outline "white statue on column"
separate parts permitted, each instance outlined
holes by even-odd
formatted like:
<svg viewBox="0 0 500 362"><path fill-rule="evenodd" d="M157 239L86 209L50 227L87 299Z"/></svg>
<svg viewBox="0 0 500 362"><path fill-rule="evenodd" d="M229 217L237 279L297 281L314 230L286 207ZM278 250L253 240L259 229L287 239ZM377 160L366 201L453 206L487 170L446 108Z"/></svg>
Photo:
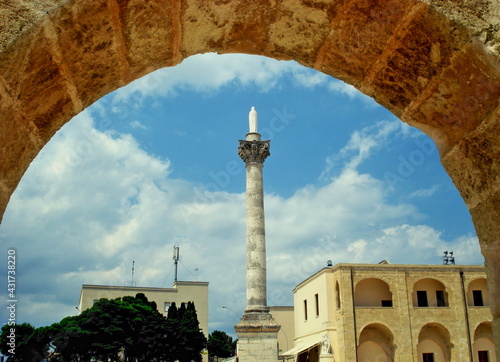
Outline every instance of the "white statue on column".
<svg viewBox="0 0 500 362"><path fill-rule="evenodd" d="M250 111L249 114L249 132L252 133L257 133L258 119L257 113L255 109L256 108L252 106Z"/></svg>

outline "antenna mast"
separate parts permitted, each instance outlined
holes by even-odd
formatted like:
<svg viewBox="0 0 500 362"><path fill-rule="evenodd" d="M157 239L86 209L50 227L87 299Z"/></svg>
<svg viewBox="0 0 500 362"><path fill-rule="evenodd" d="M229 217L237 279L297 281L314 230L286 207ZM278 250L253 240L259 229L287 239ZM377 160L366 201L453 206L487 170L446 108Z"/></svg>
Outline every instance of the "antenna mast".
<svg viewBox="0 0 500 362"><path fill-rule="evenodd" d="M132 263L132 277L131 281L126 281L124 282L124 286L126 286L131 285L129 286L133 287L135 286L134 281L134 268L135 270L134 266L135 262L134 260Z"/></svg>
<svg viewBox="0 0 500 362"><path fill-rule="evenodd" d="M134 269L135 261L133 261L132 266L132 277L131 286L134 286Z"/></svg>
<svg viewBox="0 0 500 362"><path fill-rule="evenodd" d="M179 247L178 245L174 245L173 253L173 257L175 268L175 272L174 283L177 282L178 270L179 252Z"/></svg>

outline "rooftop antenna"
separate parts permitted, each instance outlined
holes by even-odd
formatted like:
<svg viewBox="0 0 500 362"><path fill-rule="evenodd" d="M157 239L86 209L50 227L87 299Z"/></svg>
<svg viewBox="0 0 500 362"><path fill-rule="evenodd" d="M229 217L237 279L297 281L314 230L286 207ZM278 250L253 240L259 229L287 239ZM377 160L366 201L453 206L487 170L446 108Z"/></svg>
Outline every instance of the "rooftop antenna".
<svg viewBox="0 0 500 362"><path fill-rule="evenodd" d="M128 286L128 285L132 287L136 286L135 285L134 280L134 267L135 261L133 261L132 264L132 277L131 281L126 281L124 282L124 286Z"/></svg>
<svg viewBox="0 0 500 362"><path fill-rule="evenodd" d="M131 286L134 286L134 269L135 261L133 261L132 266L132 277Z"/></svg>
<svg viewBox="0 0 500 362"><path fill-rule="evenodd" d="M443 265L455 265L455 259L453 255L453 251L447 252L449 251L444 251L443 261Z"/></svg>
<svg viewBox="0 0 500 362"><path fill-rule="evenodd" d="M174 245L173 253L173 257L175 269L175 272L174 283L176 283L178 278L178 270L179 252L179 247L178 245Z"/></svg>

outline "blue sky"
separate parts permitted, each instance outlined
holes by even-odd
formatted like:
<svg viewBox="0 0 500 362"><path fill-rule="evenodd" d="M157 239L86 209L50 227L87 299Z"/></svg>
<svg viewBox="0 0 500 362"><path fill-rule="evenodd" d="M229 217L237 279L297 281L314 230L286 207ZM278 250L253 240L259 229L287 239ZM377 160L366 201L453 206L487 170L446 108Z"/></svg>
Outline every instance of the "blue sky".
<svg viewBox="0 0 500 362"><path fill-rule="evenodd" d="M294 63L254 56L205 54L191 57L178 66L157 71L101 99L64 126L34 160L11 199L0 228L1 249L16 248L18 259L18 321L46 326L76 312L81 284L121 285L130 279L131 264L134 259L137 286L172 286L172 245L180 245L181 261L178 279L210 281L210 332L218 328L234 335L232 328L239 318L221 306L225 305L240 314L245 307L245 166L237 155L238 142L248 131L248 111L255 105L259 115L259 130L265 139L271 139L271 156L266 160L264 169L268 270L268 305L292 305L294 286L325 265L326 261L376 263L387 258L391 263L440 264L443 250L453 250L458 264L483 264L472 222L463 201L440 164L438 152L431 141L419 131L402 123L395 116L347 84ZM2 304L1 320L6 320L6 310Z"/></svg>

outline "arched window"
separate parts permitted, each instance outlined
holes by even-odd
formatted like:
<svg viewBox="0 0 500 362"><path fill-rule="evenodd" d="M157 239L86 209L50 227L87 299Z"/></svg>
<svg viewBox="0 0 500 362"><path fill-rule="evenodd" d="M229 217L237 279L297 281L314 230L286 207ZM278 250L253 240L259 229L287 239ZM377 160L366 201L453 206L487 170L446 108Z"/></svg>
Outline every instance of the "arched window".
<svg viewBox="0 0 500 362"><path fill-rule="evenodd" d="M435 279L428 278L422 279L415 283L413 290L413 303L414 307L443 307L448 306L448 294L444 285L444 284Z"/></svg>
<svg viewBox="0 0 500 362"><path fill-rule="evenodd" d="M394 337L389 328L381 324L375 323L366 326L360 333L358 349L358 361L370 361L385 362L394 361L395 346L394 345Z"/></svg>
<svg viewBox="0 0 500 362"><path fill-rule="evenodd" d="M354 300L355 306L387 307L393 307L392 294L390 290L389 285L384 281L380 279L376 278L369 278L359 281L356 285L354 295Z"/></svg>
<svg viewBox="0 0 500 362"><path fill-rule="evenodd" d="M491 362L496 361L496 355L495 346L493 341L493 337L492 328L491 322L483 322L477 326L474 335L473 349L474 357L474 362Z"/></svg>
<svg viewBox="0 0 500 362"><path fill-rule="evenodd" d="M450 335L447 329L439 323L431 323L424 326L419 333L417 349L418 361L429 362L445 362L450 361L451 356L450 341Z"/></svg>
<svg viewBox="0 0 500 362"><path fill-rule="evenodd" d="M485 278L480 278L474 280L470 282L468 286L467 297L467 302L468 306L489 306L489 294L488 289L487 282Z"/></svg>

